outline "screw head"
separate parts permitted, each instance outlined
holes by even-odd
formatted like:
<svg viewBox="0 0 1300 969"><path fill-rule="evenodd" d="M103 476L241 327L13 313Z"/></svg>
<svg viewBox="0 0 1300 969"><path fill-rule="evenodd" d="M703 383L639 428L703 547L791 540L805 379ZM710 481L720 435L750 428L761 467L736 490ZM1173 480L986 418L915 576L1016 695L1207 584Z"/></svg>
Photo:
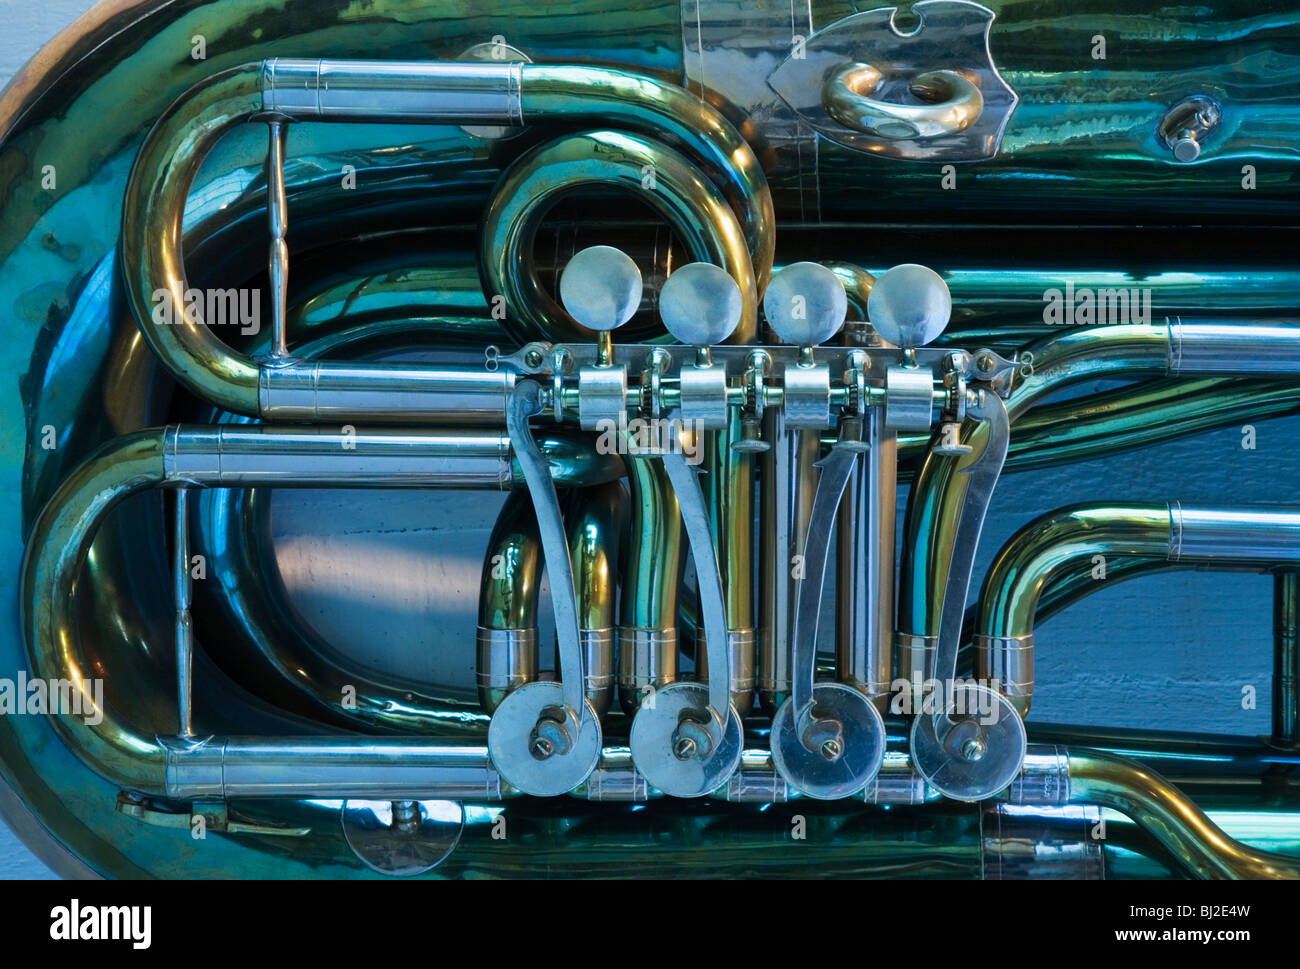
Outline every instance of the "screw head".
<svg viewBox="0 0 1300 969"><path fill-rule="evenodd" d="M1177 139L1171 147L1176 160L1181 163L1188 163L1196 160L1201 152L1201 146L1195 137L1187 136Z"/></svg>

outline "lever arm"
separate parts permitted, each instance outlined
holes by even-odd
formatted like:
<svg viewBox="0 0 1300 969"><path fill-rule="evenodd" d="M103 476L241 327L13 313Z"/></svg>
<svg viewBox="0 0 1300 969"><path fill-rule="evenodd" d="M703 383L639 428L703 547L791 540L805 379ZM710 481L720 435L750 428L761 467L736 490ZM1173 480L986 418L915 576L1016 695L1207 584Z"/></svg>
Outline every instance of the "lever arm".
<svg viewBox="0 0 1300 969"><path fill-rule="evenodd" d="M523 379L516 384L506 407L507 430L534 506L547 570L550 576L557 635L561 683L542 681L527 684L508 694L495 711L489 725L488 748L492 762L507 783L525 793L540 796L554 796L568 792L583 782L593 771L600 757L602 734L597 714L585 695L585 671L578 624L575 586L568 544L553 479L529 428L529 418L545 408L540 384Z"/></svg>

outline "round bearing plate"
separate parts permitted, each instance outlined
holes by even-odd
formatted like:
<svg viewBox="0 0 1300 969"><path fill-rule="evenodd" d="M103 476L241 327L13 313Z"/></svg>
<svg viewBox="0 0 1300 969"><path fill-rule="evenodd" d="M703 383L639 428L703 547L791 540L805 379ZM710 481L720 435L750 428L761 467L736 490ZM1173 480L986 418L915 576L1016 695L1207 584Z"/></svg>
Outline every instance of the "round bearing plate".
<svg viewBox="0 0 1300 969"><path fill-rule="evenodd" d="M771 724L770 743L773 761L777 770L790 785L812 798L827 800L848 797L864 788L878 773L885 753L886 739L883 719L872 703L852 687L836 683L818 683L813 690L814 710L818 715L832 717L842 724L842 754L834 760L827 759L821 752L808 750L802 742L796 729L793 699L787 699L778 710Z"/></svg>
<svg viewBox="0 0 1300 969"><path fill-rule="evenodd" d="M981 725L985 753L977 760L970 761L948 751L936 735L933 715L925 712L916 717L911 732L911 754L914 766L930 785L949 798L962 801L980 801L998 793L1014 780L1021 768L1026 750L1027 738L1023 721L1008 700L996 691L979 684L960 684L954 692L952 709L956 719L973 719Z"/></svg>
<svg viewBox="0 0 1300 969"><path fill-rule="evenodd" d="M729 703L723 724L721 741L706 754L679 760L674 751L674 737L682 714L691 711L708 711L708 687L694 683L673 683L654 692L652 702L643 702L634 719L630 734L630 748L634 764L650 785L668 795L685 798L704 796L724 785L739 766L742 749L743 727L737 711Z"/></svg>
<svg viewBox="0 0 1300 969"><path fill-rule="evenodd" d="M557 752L542 760L535 756L532 749L533 731L544 712L563 712L564 704L562 684L552 681L539 681L524 685L508 694L495 711L489 723L488 746L490 759L504 781L524 793L537 796L560 796L580 785L594 769L600 757L602 739L600 725L590 701L584 701L581 726L575 741L565 753Z"/></svg>
<svg viewBox="0 0 1300 969"><path fill-rule="evenodd" d="M342 828L348 844L359 859L371 869L382 874L396 876L413 876L432 870L449 857L458 844L463 830L464 812L460 802L436 800L411 802L418 813L407 825L393 825L393 802L351 799L344 802L341 813Z"/></svg>

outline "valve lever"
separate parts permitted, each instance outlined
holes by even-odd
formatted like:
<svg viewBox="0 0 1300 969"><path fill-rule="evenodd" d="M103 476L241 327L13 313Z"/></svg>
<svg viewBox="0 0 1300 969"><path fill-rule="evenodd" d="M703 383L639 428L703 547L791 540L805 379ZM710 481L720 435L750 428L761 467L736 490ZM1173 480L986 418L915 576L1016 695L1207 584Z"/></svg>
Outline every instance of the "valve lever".
<svg viewBox="0 0 1300 969"><path fill-rule="evenodd" d="M506 410L507 430L534 505L551 589L558 644L561 682L539 681L523 685L506 696L489 723L488 748L493 764L507 783L526 793L542 797L563 794L582 783L595 767L601 751L601 730L597 715L584 693L584 667L578 622L573 569L554 482L528 425L529 418L543 411L542 387L529 379L515 385Z"/></svg>
<svg viewBox="0 0 1300 969"><path fill-rule="evenodd" d="M688 463L681 449L669 449L660 456L678 501L696 573L708 661L708 684L677 682L657 690L652 700L643 701L633 721L629 743L636 767L652 786L667 794L680 797L701 797L724 785L739 766L744 728L730 697L729 637L721 577L707 508L696 468ZM738 324L741 312L740 292L733 279L719 268L699 263L682 267L671 275L660 293L661 314L667 328L680 341L696 347L698 361L694 368L683 368L683 406L691 406L699 426L726 426L725 371L710 364L708 347L727 338ZM682 431L682 410L676 407L665 416L669 426L676 434ZM702 378L688 383L688 375Z"/></svg>
<svg viewBox="0 0 1300 969"><path fill-rule="evenodd" d="M856 465L858 452L849 438L818 463L820 470L803 551L803 577L799 584L793 623L792 695L778 710L771 727L771 749L775 767L792 786L815 799L832 799L851 795L868 784L880 769L885 750L884 722L873 704L859 691L841 683L816 683L816 645L824 582L832 530L845 489Z"/></svg>
<svg viewBox="0 0 1300 969"><path fill-rule="evenodd" d="M879 770L886 742L883 721L873 705L858 691L839 683L815 684L816 636L832 526L862 443L860 413L841 420L841 439L822 462L802 545L802 576L794 594L794 616L790 625L791 655L791 694L775 712L770 735L773 762L779 772L795 789L820 800L847 796L864 787ZM848 307L842 281L827 267L808 262L792 264L774 276L763 301L768 322L779 337L800 347L801 364L784 371L786 425L816 433L830 422L829 371L814 362L814 347L832 337L842 326ZM858 434L846 433L852 426Z"/></svg>
<svg viewBox="0 0 1300 969"><path fill-rule="evenodd" d="M1001 692L979 683L956 684L956 667L966 600L983 523L1008 450L1010 427L1004 401L989 389L979 389L967 407L967 415L980 420L987 431L979 456L957 472L969 478L951 553L942 606L935 675L944 686L944 701L939 711L917 715L911 733L912 756L919 772L937 789L954 800L980 801L1001 791L1018 773L1026 748L1025 728L1018 714Z"/></svg>

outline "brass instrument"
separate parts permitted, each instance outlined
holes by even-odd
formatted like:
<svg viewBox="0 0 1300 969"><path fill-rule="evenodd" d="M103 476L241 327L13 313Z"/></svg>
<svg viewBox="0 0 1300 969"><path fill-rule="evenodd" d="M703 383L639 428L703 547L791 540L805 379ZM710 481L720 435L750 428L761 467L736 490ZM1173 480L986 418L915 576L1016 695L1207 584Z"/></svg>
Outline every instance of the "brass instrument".
<svg viewBox="0 0 1300 969"><path fill-rule="evenodd" d="M1104 479L1088 502L1024 516L989 564L991 509L999 482L1201 431L1300 412L1296 271L1276 244L1300 210L1295 69L1244 81L1229 66L1295 41L1300 13L1241 25L1241 3L1211 2L1193 55L1163 48L1160 21L1085 0L1052 37L1084 52L1084 69L1048 67L1039 4L922 0L905 11L818 2L792 30L789 6L701 1L526 6L402 2L347 10L298 0L232 0L182 9L152 0L105 0L44 50L0 95L0 304L8 315L8 578L16 611L0 647L0 815L60 874L120 877L621 877L634 864L660 875L1300 878L1300 503L1282 486L1271 507L1143 493ZM1108 582L1183 568L1271 574L1276 604L1270 734L1261 738L1035 722L1035 623L1098 590L1097 558ZM1132 83L1137 49L1166 57ZM1098 59L1094 35L1129 40Z"/></svg>

